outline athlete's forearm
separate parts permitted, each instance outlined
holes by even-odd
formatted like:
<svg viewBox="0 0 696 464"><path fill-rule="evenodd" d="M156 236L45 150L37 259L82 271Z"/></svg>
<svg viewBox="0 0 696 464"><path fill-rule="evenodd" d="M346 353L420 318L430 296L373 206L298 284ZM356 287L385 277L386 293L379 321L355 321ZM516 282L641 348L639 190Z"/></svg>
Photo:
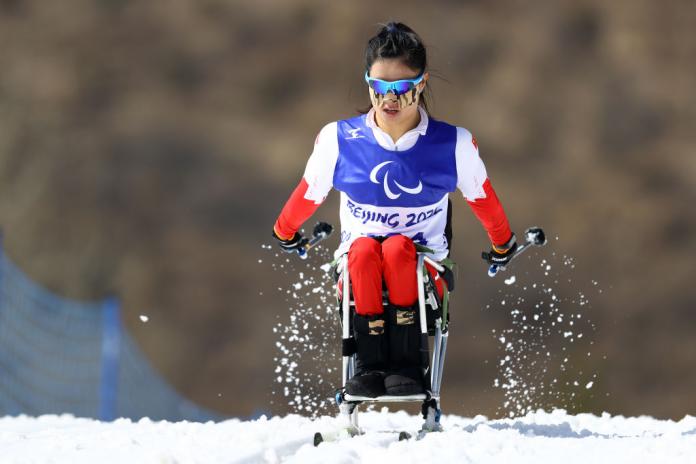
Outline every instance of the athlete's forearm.
<svg viewBox="0 0 696 464"><path fill-rule="evenodd" d="M510 239L512 234L507 217L499 200L491 184L490 180L487 179L483 186L486 195L485 198L480 198L473 201L467 201L472 210L487 232L491 243L495 245L501 245L506 243Z"/></svg>
<svg viewBox="0 0 696 464"><path fill-rule="evenodd" d="M309 219L319 206L319 203L305 198L308 187L307 181L303 178L295 189L286 203L274 225L274 230L280 239L289 239L297 232L305 221Z"/></svg>

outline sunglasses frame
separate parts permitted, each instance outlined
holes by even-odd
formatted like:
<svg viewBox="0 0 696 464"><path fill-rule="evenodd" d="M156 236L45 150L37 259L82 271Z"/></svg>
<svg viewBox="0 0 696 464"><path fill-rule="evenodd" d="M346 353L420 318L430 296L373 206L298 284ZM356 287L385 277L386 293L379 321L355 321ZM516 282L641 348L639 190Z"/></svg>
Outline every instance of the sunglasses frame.
<svg viewBox="0 0 696 464"><path fill-rule="evenodd" d="M407 93L415 88L419 83L423 81L425 73L423 73L416 78L412 79L406 79L394 81L388 81L380 79L374 78L369 77L369 71L365 71L365 80L369 87L377 94L381 95L385 95L389 93L393 93L394 95L399 96ZM384 93L379 92L373 87L372 82L378 82L383 83L387 86L386 88L386 92ZM397 93L395 86L402 83L407 83L411 85L406 91Z"/></svg>

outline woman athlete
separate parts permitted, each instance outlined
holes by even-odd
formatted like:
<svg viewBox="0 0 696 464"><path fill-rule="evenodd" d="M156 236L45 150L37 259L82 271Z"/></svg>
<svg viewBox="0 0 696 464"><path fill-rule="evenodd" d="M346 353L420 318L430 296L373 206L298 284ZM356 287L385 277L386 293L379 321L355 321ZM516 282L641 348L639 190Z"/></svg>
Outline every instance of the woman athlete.
<svg viewBox="0 0 696 464"><path fill-rule="evenodd" d="M320 132L302 178L275 222L273 233L283 251L294 252L306 242L298 231L303 223L313 214L333 187L340 192L341 243L335 253L336 257L346 254L355 303L353 327L357 347L355 376L345 384L347 394L375 397L383 395L410 395L424 392L422 371L419 367L419 326L416 321L417 284L416 280L417 246L438 261L449 255L449 193L459 189L487 232L492 245L488 262L502 266L508 263L516 249L516 240L480 158L477 142L468 130L433 119L429 114L426 101L429 76L425 48L419 36L405 24L390 22L370 39L365 50L365 78L372 108L365 114L328 124ZM439 291L446 284L431 270ZM383 305L383 286L388 290L388 303Z"/></svg>

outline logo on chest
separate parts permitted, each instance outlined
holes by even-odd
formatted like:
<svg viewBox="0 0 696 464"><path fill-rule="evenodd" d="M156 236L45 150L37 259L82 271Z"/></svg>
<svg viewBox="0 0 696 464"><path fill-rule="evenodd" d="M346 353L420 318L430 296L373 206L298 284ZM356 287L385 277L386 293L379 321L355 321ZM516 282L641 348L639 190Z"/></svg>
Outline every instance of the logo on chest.
<svg viewBox="0 0 696 464"><path fill-rule="evenodd" d="M355 128L353 129L348 129L347 131L350 135L350 137L346 137L346 140L351 140L365 138L365 136L358 133L361 131L361 128Z"/></svg>
<svg viewBox="0 0 696 464"><path fill-rule="evenodd" d="M408 187L401 184L394 178L390 179L390 172L388 165L395 161L386 161L379 164L373 168L370 174L370 182L377 184L382 184L384 189L385 195L390 199L394 200L399 198L404 193L412 195L420 194L423 188L422 183L419 179L418 184L414 187ZM383 169L384 175L381 181L377 179ZM391 182L394 187L390 186Z"/></svg>

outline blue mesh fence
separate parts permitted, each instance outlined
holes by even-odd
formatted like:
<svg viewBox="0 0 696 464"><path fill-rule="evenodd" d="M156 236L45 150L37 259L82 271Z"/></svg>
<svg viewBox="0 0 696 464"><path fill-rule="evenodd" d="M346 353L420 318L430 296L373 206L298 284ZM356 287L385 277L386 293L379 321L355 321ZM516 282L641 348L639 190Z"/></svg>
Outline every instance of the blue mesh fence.
<svg viewBox="0 0 696 464"><path fill-rule="evenodd" d="M198 406L179 395L151 366L121 324L118 301L110 298L98 303L80 302L59 297L36 284L17 268L0 249L0 416L25 414L32 415L69 413L78 416L109 420L120 417L135 419L148 417L154 420L189 421L223 420L222 416Z"/></svg>

